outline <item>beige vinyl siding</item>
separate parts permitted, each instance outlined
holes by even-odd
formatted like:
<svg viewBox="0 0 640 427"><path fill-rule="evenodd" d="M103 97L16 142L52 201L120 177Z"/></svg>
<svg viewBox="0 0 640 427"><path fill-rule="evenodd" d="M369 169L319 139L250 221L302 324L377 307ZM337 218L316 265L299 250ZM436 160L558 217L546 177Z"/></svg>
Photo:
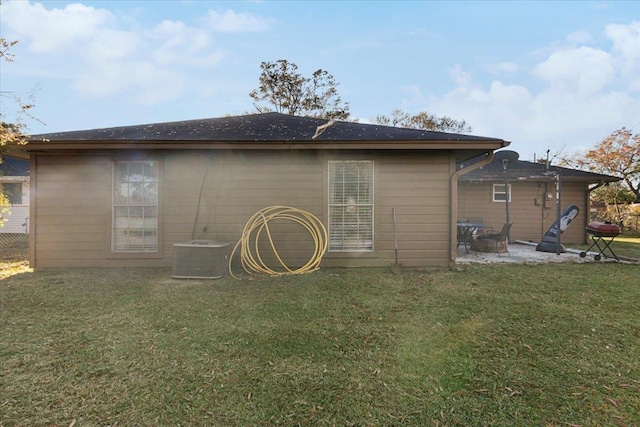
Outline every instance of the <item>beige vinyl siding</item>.
<svg viewBox="0 0 640 427"><path fill-rule="evenodd" d="M36 233L37 238L32 249L36 268L57 267L98 266L104 264L107 253L111 208L111 163L108 159L97 157L81 157L37 156L36 167L32 168L37 184L37 197L32 218L32 231Z"/></svg>
<svg viewBox="0 0 640 427"><path fill-rule="evenodd" d="M161 161L159 232L160 251L153 258L142 254L112 254L111 249L113 160L128 160L122 156L90 155L72 157L37 155L34 160L38 194L36 210L37 232L34 237L32 259L36 268L59 267L172 267L174 244L194 239L214 240L236 244L247 220L260 209L275 205L291 206L311 212L327 225L327 162L331 159L371 159L375 162L374 251L366 253L330 253L325 256L322 266L369 266L388 267L394 260L394 243L392 209L397 209L399 261L410 268L449 265L450 177L453 162L449 152L376 152L324 153L312 151L174 151L150 153L148 158ZM272 228L276 245L288 265L295 267L307 262L313 246L308 234L301 226L290 223L274 222ZM267 262L275 262L267 247L263 250Z"/></svg>
<svg viewBox="0 0 640 427"><path fill-rule="evenodd" d="M408 267L423 267L447 265L449 257L450 187L451 164L449 154L445 152L426 153L389 154L380 156L377 166L376 196L378 251L387 263L394 258L394 241L392 208L396 210L398 237L398 250L399 262Z"/></svg>
<svg viewBox="0 0 640 427"><path fill-rule="evenodd" d="M579 182L562 182L562 194L561 199L563 212L568 205L577 205L580 211L578 215L572 222L567 229L562 235L562 241L566 243L585 243L587 238L586 227L590 215L589 210L589 198L586 184ZM549 224L553 224L554 219ZM555 211L555 204L554 205L554 213ZM555 203L555 198L553 201ZM554 193L555 196L555 188Z"/></svg>
<svg viewBox="0 0 640 427"><path fill-rule="evenodd" d="M511 239L538 242L556 220L556 191L555 182L511 182L511 201L509 205L509 214L510 220L513 224L511 231ZM460 182L458 188L458 219L481 218L484 223L496 230L500 229L506 220L506 208L504 202L492 202L492 182L478 183ZM585 239L585 229L588 213L586 184L578 182L562 182L562 211L572 204L579 207L580 212L562 235L562 243L583 243ZM545 193L552 193L552 199L545 199Z"/></svg>

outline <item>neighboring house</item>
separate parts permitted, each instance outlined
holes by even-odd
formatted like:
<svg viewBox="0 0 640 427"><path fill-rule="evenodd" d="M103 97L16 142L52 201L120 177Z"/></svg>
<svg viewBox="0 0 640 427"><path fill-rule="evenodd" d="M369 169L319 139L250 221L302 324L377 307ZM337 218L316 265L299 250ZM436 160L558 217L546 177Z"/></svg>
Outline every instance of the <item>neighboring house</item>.
<svg viewBox="0 0 640 427"><path fill-rule="evenodd" d="M23 157L30 156L32 183L37 191L31 206L30 260L33 267L171 267L175 244L193 239L206 239L234 243L240 238L246 221L256 212L268 206L284 205L306 210L320 219L329 231L329 248L321 266L388 266L394 262L394 231L392 209L396 210L399 261L410 268L451 265L456 255L456 181L460 172L455 165L478 156L484 157L510 143L500 139L308 118L275 113L261 114L36 135L26 146L17 147ZM294 267L307 262L313 246L303 228L288 224L273 224L270 234L287 264Z"/></svg>
<svg viewBox="0 0 640 427"><path fill-rule="evenodd" d="M0 166L0 191L8 200L10 204L9 212L0 213L5 220L3 226L0 226L0 233L7 234L29 234L29 204L30 190L29 161L23 159L8 157L4 157Z"/></svg>
<svg viewBox="0 0 640 427"><path fill-rule="evenodd" d="M519 160L517 153L509 150L496 151L493 161L460 177L458 185L458 219L474 218L498 231L506 221L508 207L509 221L513 224L510 234L510 241L519 240L540 242L543 236L557 219L557 196L556 174L560 174L560 192L561 212L570 205L576 205L580 211L578 215L571 223L561 237L563 243L585 243L587 239L586 225L590 222L590 191L598 186L618 181L622 178L578 170Z"/></svg>

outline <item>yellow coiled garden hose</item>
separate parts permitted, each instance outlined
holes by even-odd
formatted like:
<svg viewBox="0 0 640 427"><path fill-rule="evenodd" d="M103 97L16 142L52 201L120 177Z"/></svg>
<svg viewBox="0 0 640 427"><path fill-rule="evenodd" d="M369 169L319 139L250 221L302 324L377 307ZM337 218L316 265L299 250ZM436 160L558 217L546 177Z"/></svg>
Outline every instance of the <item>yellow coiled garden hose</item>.
<svg viewBox="0 0 640 427"><path fill-rule="evenodd" d="M232 261L237 250L240 249L240 257L243 268L248 274L287 275L303 274L317 270L327 249L328 238L326 229L320 220L312 214L303 210L286 206L271 206L258 211L247 221L240 239L234 247L229 257L228 267L230 275L235 278L239 279L232 271ZM293 269L287 266L278 253L269 228L269 222L274 220L285 220L292 221L301 225L309 232L314 243L314 251L308 262L299 268ZM267 266L260 255L259 249L259 241L264 231L267 237L274 255L285 271L276 271Z"/></svg>

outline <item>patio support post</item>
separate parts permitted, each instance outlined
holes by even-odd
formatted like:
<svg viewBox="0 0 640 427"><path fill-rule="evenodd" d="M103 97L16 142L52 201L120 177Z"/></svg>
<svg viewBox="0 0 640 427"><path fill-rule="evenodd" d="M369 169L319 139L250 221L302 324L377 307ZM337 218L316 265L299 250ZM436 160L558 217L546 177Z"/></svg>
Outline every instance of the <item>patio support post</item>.
<svg viewBox="0 0 640 427"><path fill-rule="evenodd" d="M503 170L505 174L504 187L505 185L505 220L506 224L510 224L510 214L509 210L510 194L509 182L506 175L507 168L509 160L505 158L502 162ZM510 230L507 235L507 245L510 240Z"/></svg>
<svg viewBox="0 0 640 427"><path fill-rule="evenodd" d="M451 175L450 190L451 191L450 196L451 205L450 210L451 214L450 223L450 264L454 266L457 253L457 216L458 194L458 178L463 175L492 162L494 158L494 151L492 150L487 153L488 154L486 158L477 162L466 168L462 168L457 170Z"/></svg>

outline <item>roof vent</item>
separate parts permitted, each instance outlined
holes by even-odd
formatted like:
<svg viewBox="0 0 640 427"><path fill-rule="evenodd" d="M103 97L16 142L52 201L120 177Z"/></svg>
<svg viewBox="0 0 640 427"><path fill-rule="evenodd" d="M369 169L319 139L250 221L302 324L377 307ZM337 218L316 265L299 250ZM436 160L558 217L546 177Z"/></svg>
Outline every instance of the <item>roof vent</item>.
<svg viewBox="0 0 640 427"><path fill-rule="evenodd" d="M312 139L314 139L321 135L326 129L336 123L336 121L334 120L329 120L328 122L322 125L318 126L315 133L312 137Z"/></svg>

